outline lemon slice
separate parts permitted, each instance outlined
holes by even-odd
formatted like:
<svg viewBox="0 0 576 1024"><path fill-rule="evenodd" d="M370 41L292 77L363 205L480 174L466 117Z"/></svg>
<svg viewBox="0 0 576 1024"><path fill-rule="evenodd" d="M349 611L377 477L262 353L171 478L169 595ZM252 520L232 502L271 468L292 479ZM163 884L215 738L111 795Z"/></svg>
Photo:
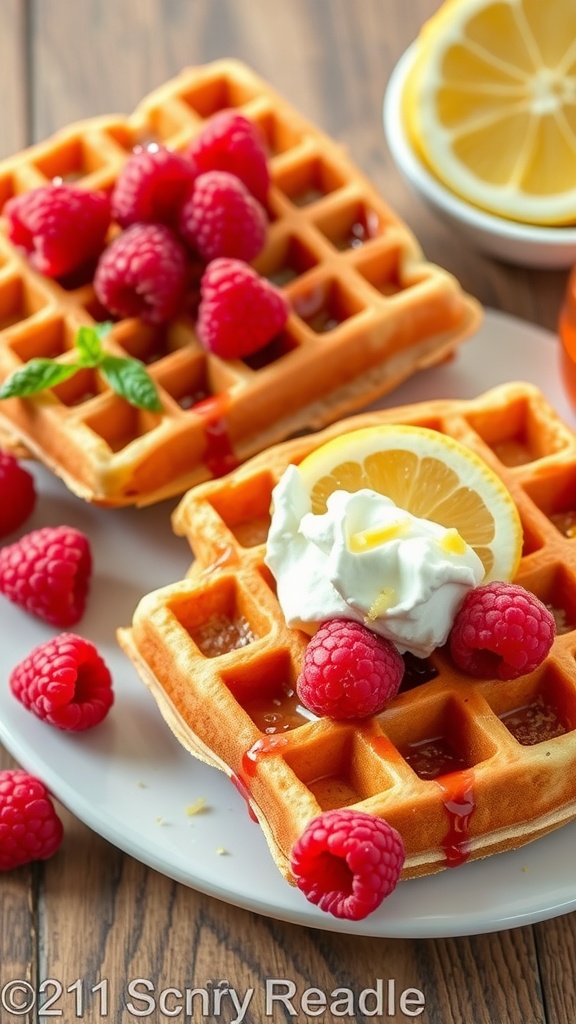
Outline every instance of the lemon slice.
<svg viewBox="0 0 576 1024"><path fill-rule="evenodd" d="M576 221L576 3L572 0L448 0L423 28L416 44L416 55L403 96L403 116L411 143L434 174L455 193L489 212L533 224L560 225Z"/></svg>
<svg viewBox="0 0 576 1024"><path fill-rule="evenodd" d="M512 497L498 476L472 451L449 436L427 428L405 425L383 425L353 431L329 441L304 458L299 467L304 485L310 497L312 510L316 514L324 513L329 495L337 489L354 492L366 487L388 497L401 509L415 516L435 521L449 530L455 530L477 553L485 568L485 580L509 580L514 577L521 557L523 535L520 518Z"/></svg>

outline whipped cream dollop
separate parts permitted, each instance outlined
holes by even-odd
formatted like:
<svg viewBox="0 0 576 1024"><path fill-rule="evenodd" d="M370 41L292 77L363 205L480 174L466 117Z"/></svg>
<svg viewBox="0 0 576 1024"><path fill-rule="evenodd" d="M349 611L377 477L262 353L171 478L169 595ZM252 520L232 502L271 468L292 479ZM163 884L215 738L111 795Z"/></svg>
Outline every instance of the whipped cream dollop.
<svg viewBox="0 0 576 1024"><path fill-rule="evenodd" d="M446 641L456 613L468 590L482 581L485 572L480 558L457 532L398 508L390 499L368 488L351 493L339 489L329 496L325 514L312 514L310 499L297 466L289 466L273 491L273 511L264 560L276 579L278 599L288 625L313 634L320 623L336 617L356 620L394 643L400 652L425 657Z"/></svg>

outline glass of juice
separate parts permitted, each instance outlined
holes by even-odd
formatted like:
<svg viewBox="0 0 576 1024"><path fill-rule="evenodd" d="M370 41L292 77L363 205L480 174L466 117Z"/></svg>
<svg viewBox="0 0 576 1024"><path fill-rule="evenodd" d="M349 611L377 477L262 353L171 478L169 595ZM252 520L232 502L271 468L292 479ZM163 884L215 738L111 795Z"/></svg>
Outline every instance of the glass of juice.
<svg viewBox="0 0 576 1024"><path fill-rule="evenodd" d="M575 408L576 406L576 265L570 273L562 307L560 312L558 328L561 342L561 356L562 372L566 389Z"/></svg>

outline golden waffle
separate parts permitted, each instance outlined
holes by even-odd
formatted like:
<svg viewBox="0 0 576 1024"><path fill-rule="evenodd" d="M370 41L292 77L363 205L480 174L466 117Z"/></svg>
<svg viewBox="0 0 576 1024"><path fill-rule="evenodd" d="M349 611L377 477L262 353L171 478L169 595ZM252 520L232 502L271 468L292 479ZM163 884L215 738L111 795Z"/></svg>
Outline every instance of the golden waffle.
<svg viewBox="0 0 576 1024"><path fill-rule="evenodd" d="M34 399L11 399L0 403L0 424L64 479L70 488L84 498L103 505L143 504L182 492L195 483L223 473L269 445L295 433L325 425L376 399L418 370L443 360L479 324L480 307L463 293L451 275L426 262L412 234L351 163L340 146L313 127L246 67L231 60L185 71L145 99L130 118L106 117L84 121L0 164L0 209L10 196L55 179L78 180L84 187L110 189L134 146L154 140L181 151L215 111L232 105L262 128L270 150L269 234L266 247L254 266L284 289L293 309L284 332L260 353L244 360L224 361L205 352L196 339L193 318L185 315L162 329L147 328L137 318L118 322L109 345L113 352L142 358L159 387L164 410L161 415L138 411L112 392L96 371L87 370ZM0 232L0 381L33 356L69 358L78 325L109 318L96 301L91 281L68 281L65 286L36 275Z"/></svg>
<svg viewBox="0 0 576 1024"><path fill-rule="evenodd" d="M400 831L408 852L403 877L420 875L522 845L567 822L576 815L576 437L559 419L536 388L519 383L501 386L474 400L439 400L353 417L316 435L289 441L253 459L228 477L196 487L182 499L174 515L174 531L187 537L196 556L189 577L144 597L136 610L131 628L119 630L119 640L154 696L170 728L191 753L229 773L260 822L280 870L290 881L289 850L310 819L325 809L349 805L383 817ZM399 694L382 713L360 723L316 719L298 705L294 690L308 637L287 627L275 595L274 580L263 562L272 489L288 463L297 463L317 445L349 429L387 422L418 424L450 434L478 453L503 479L517 504L524 531L523 554L516 579L552 608L559 628L550 655L535 672L513 681L476 680L455 669L445 648L423 660L406 657L407 672Z"/></svg>

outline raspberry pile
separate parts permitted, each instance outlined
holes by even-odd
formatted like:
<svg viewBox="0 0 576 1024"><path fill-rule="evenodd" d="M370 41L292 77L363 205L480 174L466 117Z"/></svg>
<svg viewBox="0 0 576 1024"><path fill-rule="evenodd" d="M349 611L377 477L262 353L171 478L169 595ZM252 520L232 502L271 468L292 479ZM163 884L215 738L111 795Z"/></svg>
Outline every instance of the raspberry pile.
<svg viewBox="0 0 576 1024"><path fill-rule="evenodd" d="M10 535L22 526L32 514L36 503L36 491L33 477L12 454L0 450L0 538Z"/></svg>
<svg viewBox="0 0 576 1024"><path fill-rule="evenodd" d="M395 645L356 622L342 619L332 619L320 626L306 648L303 667L296 684L298 696L304 705L316 714L338 719L362 718L380 712L397 693L406 667Z"/></svg>
<svg viewBox="0 0 576 1024"><path fill-rule="evenodd" d="M54 854L60 846L63 835L63 826L45 786L40 780L21 769L0 771L0 871L8 871L33 861L46 859Z"/></svg>
<svg viewBox="0 0 576 1024"><path fill-rule="evenodd" d="M324 812L310 822L292 849L290 866L298 887L310 902L336 917L351 920L360 920L371 914L394 889L399 881L405 858L404 844L397 830L384 820L364 812L348 808L343 808Z"/></svg>
<svg viewBox="0 0 576 1024"><path fill-rule="evenodd" d="M14 603L53 626L68 627L78 622L84 613L92 568L92 556L89 541L83 533L72 527L64 525L57 527L43 527L26 534L17 541L0 549L0 592Z"/></svg>
<svg viewBox="0 0 576 1024"><path fill-rule="evenodd" d="M119 175L110 197L69 183L49 184L10 199L4 206L11 241L25 253L39 272L59 279L94 263L93 279L96 296L109 315L116 318L137 317L150 324L164 324L194 304L194 280L203 273L199 311L199 340L224 358L241 358L270 343L283 327L289 314L287 304L279 289L254 272L243 278L236 264L247 265L257 257L265 244L268 226L267 201L270 178L265 141L256 125L234 109L224 109L210 117L184 153L174 152L157 143L135 149ZM220 293L214 293L212 263L224 259L236 261L225 270L219 266ZM227 277L235 299L222 298ZM262 302L262 316L252 305ZM242 319L245 308L251 309L249 318Z"/></svg>
<svg viewBox="0 0 576 1024"><path fill-rule="evenodd" d="M534 671L547 655L552 645L556 630L554 617L547 607L533 594L518 584L497 581L479 586L469 591L455 618L449 637L450 653L456 665L471 676L509 680Z"/></svg>
<svg viewBox="0 0 576 1024"><path fill-rule="evenodd" d="M12 671L9 681L10 688L15 697L38 717L61 730L82 731L91 728L103 721L112 705L114 698L110 671L94 645L87 640L72 633L63 633L37 647L19 664Z"/></svg>

